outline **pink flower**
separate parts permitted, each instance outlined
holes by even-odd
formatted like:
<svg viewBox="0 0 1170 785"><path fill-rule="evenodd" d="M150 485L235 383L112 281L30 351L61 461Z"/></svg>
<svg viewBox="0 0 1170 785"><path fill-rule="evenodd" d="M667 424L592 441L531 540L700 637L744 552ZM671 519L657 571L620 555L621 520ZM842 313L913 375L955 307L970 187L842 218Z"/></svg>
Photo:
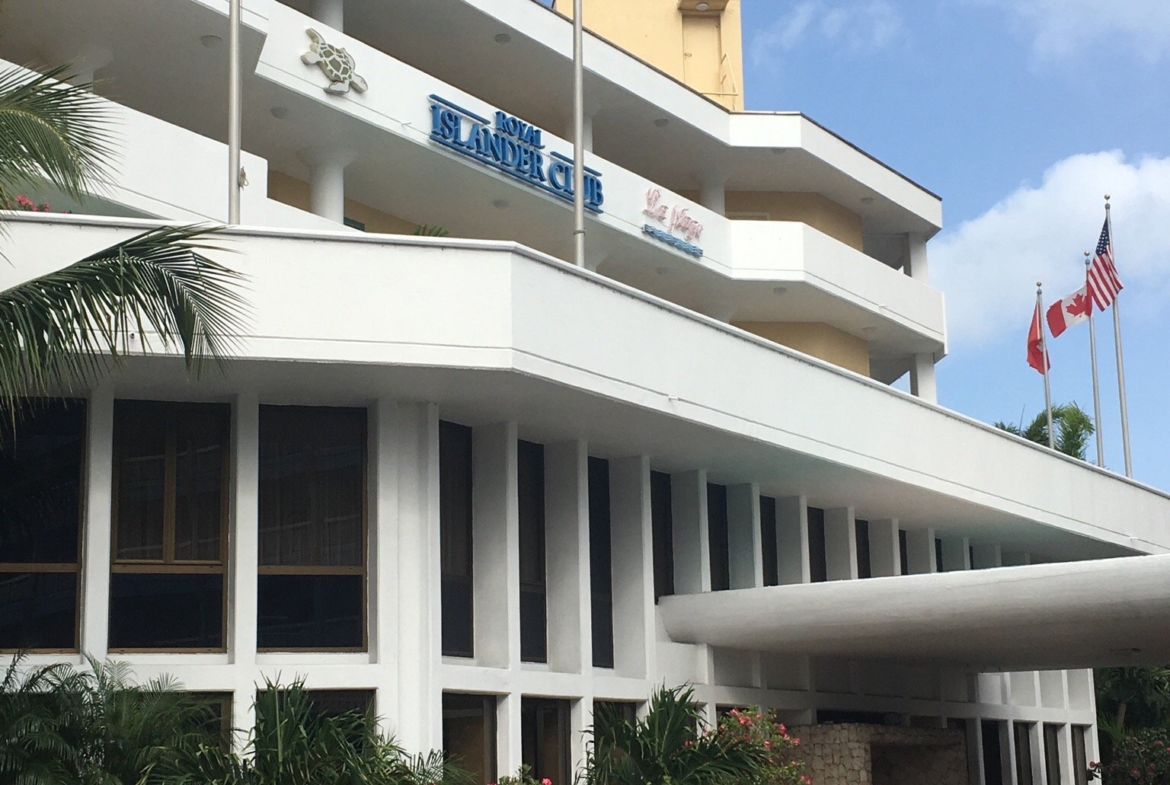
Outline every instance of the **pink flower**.
<svg viewBox="0 0 1170 785"><path fill-rule="evenodd" d="M547 778L543 778L541 781L541 785L552 785L552 783L551 779Z"/></svg>
<svg viewBox="0 0 1170 785"><path fill-rule="evenodd" d="M800 746L801 742L799 738L793 738L792 741L794 746Z"/></svg>

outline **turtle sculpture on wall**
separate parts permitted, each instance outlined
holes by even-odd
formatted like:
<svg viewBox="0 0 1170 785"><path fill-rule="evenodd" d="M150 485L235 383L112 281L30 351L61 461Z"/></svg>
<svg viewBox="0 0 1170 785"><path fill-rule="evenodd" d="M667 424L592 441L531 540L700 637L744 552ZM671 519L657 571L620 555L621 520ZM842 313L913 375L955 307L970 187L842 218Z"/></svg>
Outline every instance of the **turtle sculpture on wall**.
<svg viewBox="0 0 1170 785"><path fill-rule="evenodd" d="M365 92L367 88L367 81L356 73L354 58L343 48L328 44L316 30L310 28L305 31L312 42L309 50L300 57L306 65L318 65L331 83L324 89L330 93L339 95L348 93L351 87L358 92Z"/></svg>

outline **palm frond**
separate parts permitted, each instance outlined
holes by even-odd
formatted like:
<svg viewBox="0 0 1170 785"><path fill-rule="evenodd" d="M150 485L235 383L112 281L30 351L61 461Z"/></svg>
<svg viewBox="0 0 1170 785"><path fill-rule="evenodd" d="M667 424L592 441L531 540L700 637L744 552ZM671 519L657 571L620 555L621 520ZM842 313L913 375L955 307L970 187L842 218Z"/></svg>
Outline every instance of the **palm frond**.
<svg viewBox="0 0 1170 785"><path fill-rule="evenodd" d="M70 389L76 383L88 383L107 369L109 359L117 363L131 351L131 337L135 332L145 340L149 328L166 348L180 344L187 367L197 373L207 358L220 363L228 354L248 309L238 289L242 276L199 253L209 248L196 240L213 230L197 227L157 228L98 252L70 266L0 292L0 405L14 412L20 396L50 394L56 386Z"/></svg>
<svg viewBox="0 0 1170 785"><path fill-rule="evenodd" d="M88 85L72 85L65 82L70 66L62 65L38 75L16 67L0 70L0 202L9 200L18 188L45 179L73 197L80 198L91 188L102 184L108 179L108 163L112 156L111 115L105 103L91 92Z"/></svg>

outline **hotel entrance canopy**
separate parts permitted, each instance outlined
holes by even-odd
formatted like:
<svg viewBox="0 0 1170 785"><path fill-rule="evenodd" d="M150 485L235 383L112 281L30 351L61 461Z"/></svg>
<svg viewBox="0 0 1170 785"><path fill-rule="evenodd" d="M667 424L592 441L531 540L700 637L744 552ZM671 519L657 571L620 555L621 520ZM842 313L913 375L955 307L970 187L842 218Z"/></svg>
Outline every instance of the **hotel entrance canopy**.
<svg viewBox="0 0 1170 785"><path fill-rule="evenodd" d="M666 631L674 641L769 652L941 664L981 671L1051 669L1164 664L1170 660L1170 554L1110 559L711 592L661 598L660 609Z"/></svg>

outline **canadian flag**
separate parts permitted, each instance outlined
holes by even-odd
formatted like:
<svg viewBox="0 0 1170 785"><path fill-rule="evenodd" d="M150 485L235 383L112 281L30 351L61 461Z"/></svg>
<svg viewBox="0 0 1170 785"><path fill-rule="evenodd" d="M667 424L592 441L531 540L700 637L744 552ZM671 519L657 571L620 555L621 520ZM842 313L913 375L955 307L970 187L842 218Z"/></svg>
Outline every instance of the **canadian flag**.
<svg viewBox="0 0 1170 785"><path fill-rule="evenodd" d="M1074 293L1052 304L1047 311L1047 321L1052 337L1059 337L1068 327L1088 320L1093 306L1093 302L1085 286Z"/></svg>

